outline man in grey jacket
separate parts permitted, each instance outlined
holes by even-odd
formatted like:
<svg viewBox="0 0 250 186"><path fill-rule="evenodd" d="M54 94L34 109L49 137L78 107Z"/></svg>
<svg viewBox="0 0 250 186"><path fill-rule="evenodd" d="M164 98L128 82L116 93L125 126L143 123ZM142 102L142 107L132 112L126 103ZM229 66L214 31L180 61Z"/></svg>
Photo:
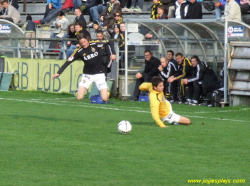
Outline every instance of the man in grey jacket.
<svg viewBox="0 0 250 186"><path fill-rule="evenodd" d="M0 18L5 19L9 21L14 22L15 24L20 22L21 20L21 16L20 14L15 7L14 7L8 3L8 0L4 0L3 3L3 7L6 9L4 15L0 16Z"/></svg>

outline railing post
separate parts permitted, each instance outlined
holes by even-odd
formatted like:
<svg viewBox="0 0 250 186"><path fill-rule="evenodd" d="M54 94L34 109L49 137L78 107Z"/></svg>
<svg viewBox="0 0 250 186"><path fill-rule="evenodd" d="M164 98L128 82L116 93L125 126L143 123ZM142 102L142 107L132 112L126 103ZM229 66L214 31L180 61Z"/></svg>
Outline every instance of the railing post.
<svg viewBox="0 0 250 186"><path fill-rule="evenodd" d="M39 49L40 59L43 59L43 40L40 40L40 45Z"/></svg>
<svg viewBox="0 0 250 186"><path fill-rule="evenodd" d="M17 42L17 48L18 46L17 51L17 57L20 58L21 58L21 54L20 43L20 39L18 39Z"/></svg>
<svg viewBox="0 0 250 186"><path fill-rule="evenodd" d="M228 101L227 95L228 93L228 83L227 85L228 81L227 81L228 79L228 75L227 60L228 43L228 36L227 34L228 30L227 32L228 28L228 21L226 20L225 19L224 35L224 103L227 103Z"/></svg>
<svg viewBox="0 0 250 186"><path fill-rule="evenodd" d="M66 49L67 49L66 45L66 41L63 41L63 45L62 43L63 47L62 45L63 50L62 54L63 52L63 60L66 60ZM61 54L60 53L60 55L61 55Z"/></svg>

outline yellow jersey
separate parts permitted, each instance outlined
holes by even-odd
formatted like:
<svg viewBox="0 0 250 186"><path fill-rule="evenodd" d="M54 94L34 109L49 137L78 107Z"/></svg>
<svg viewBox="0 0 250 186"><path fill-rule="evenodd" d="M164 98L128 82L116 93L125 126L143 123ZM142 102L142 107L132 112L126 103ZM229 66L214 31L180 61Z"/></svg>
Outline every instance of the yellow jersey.
<svg viewBox="0 0 250 186"><path fill-rule="evenodd" d="M162 122L161 118L163 118L169 115L172 109L172 108L169 102L165 100L164 93L162 92L155 91L153 88L152 83L142 83L139 88L142 91L147 91L149 92L149 96L150 106L152 117L157 124L158 125L161 127L163 127L166 125Z"/></svg>

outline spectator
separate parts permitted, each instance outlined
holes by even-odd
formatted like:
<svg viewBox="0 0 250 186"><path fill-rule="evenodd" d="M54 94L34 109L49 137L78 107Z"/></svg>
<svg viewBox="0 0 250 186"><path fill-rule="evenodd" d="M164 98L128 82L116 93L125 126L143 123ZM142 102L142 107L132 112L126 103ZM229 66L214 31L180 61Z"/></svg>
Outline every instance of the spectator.
<svg viewBox="0 0 250 186"><path fill-rule="evenodd" d="M62 0L47 0L46 10L45 11L44 18L41 20L35 20L33 21L37 24L44 24L49 22L56 17L58 12L61 11L61 6L62 8L61 1Z"/></svg>
<svg viewBox="0 0 250 186"><path fill-rule="evenodd" d="M73 10L74 12L76 8L78 8L82 7L82 0L73 0L73 4L74 6Z"/></svg>
<svg viewBox="0 0 250 186"><path fill-rule="evenodd" d="M192 76L193 72L193 68L191 63L189 59L184 57L183 54L179 53L177 53L176 56L176 60L178 64L178 69L176 73L170 77L168 78L168 82L171 83L175 81L181 81L179 82L180 86L180 104L183 103L189 103L191 100L193 95L189 95L189 98L186 102L185 95L185 88L182 79L184 79L188 77Z"/></svg>
<svg viewBox="0 0 250 186"><path fill-rule="evenodd" d="M82 9L82 14L87 15L89 15L89 20L90 22L88 24L94 21L93 20L93 19L90 12L90 8L98 5L98 0L87 0L87 1L83 7L82 5L81 11Z"/></svg>
<svg viewBox="0 0 250 186"><path fill-rule="evenodd" d="M215 2L215 15L216 19L220 19L221 17L221 13L225 8L226 1L224 0L220 0L220 2Z"/></svg>
<svg viewBox="0 0 250 186"><path fill-rule="evenodd" d="M225 6L227 2L226 0L219 0L219 2L215 2L215 15L216 19L220 19L222 14L222 10L223 12L225 8ZM236 0L237 3L240 4L240 0Z"/></svg>
<svg viewBox="0 0 250 186"><path fill-rule="evenodd" d="M80 8L75 8L75 15L76 17L74 21L74 24L79 23L81 23L82 27L85 28L86 28L86 21L83 14L82 13Z"/></svg>
<svg viewBox="0 0 250 186"><path fill-rule="evenodd" d="M100 21L104 22L105 20L108 24L108 28L111 28L114 21L114 12L120 11L121 12L120 2L117 0L110 0L110 1L106 8L100 16Z"/></svg>
<svg viewBox="0 0 250 186"><path fill-rule="evenodd" d="M185 19L202 19L202 7L201 3L200 3L195 0L189 0L188 7L188 9Z"/></svg>
<svg viewBox="0 0 250 186"><path fill-rule="evenodd" d="M199 102L199 99L203 92L203 95L206 95L207 91L206 92L209 83L211 83L217 81L217 78L214 72L205 65L203 61L202 63L198 57L199 56L193 56L191 59L192 67L193 65L194 69L192 76L183 79L183 83L188 86L189 95L193 95L192 100L189 104L195 106L197 106ZM202 90L201 88L202 86Z"/></svg>
<svg viewBox="0 0 250 186"><path fill-rule="evenodd" d="M99 15L100 14L103 12L107 5L108 0L104 0L100 1L103 2L97 6L91 7L90 9L90 13L93 20L93 21L97 21L100 22ZM90 23L86 26L91 27L93 26L93 22L91 23Z"/></svg>
<svg viewBox="0 0 250 186"><path fill-rule="evenodd" d="M110 73L111 71L111 67L112 61L110 60L110 56L108 50L109 50L106 46L103 54L103 55L104 71L106 79L107 81L107 73ZM103 30L98 30L96 33L96 38L99 40L104 40L104 39L106 40L104 35L102 31Z"/></svg>
<svg viewBox="0 0 250 186"><path fill-rule="evenodd" d="M224 66L220 72L220 74L221 80L217 81L214 81L208 84L207 89L207 93L212 92L217 89L225 87L224 86Z"/></svg>
<svg viewBox="0 0 250 186"><path fill-rule="evenodd" d="M23 25L22 30L26 30L25 31L26 38L35 38L36 36L36 31L35 24L32 20L32 16L30 15L29 14L26 18L26 23ZM29 43L31 44L31 48L34 48L35 46L35 40L27 40L29 39L25 40L25 47L27 48L29 47Z"/></svg>
<svg viewBox="0 0 250 186"><path fill-rule="evenodd" d="M186 1L184 0L177 0L175 3L175 10L174 17L178 19L184 19L186 17L188 10L188 5Z"/></svg>
<svg viewBox="0 0 250 186"><path fill-rule="evenodd" d="M158 68L161 63L160 64L160 60L153 56L150 50L146 50L144 51L145 59L145 67L143 72L142 73L138 72L136 75L136 83L134 93L134 100L137 101L140 93L139 86L144 82L151 82L151 78L152 80L153 76L157 76L159 72Z"/></svg>
<svg viewBox="0 0 250 186"><path fill-rule="evenodd" d="M167 59L169 62L167 68L170 68L170 71L168 76L170 77L174 74L177 73L178 68L178 64L176 60L174 58L174 52L172 50L168 50L167 53ZM179 82L175 81L171 83L170 84L170 92L172 96L172 100L169 101L172 103L177 103L178 99L177 101L177 91L178 93L177 88L178 83ZM166 80L167 82L167 79Z"/></svg>
<svg viewBox="0 0 250 186"><path fill-rule="evenodd" d="M158 16L157 19L168 19L168 15L166 13L166 7L163 5L159 5L157 9Z"/></svg>
<svg viewBox="0 0 250 186"><path fill-rule="evenodd" d="M3 2L3 6L6 10L5 9L4 15L1 15L0 18L13 22L16 24L20 22L21 20L21 16L20 14L15 7L14 7L8 3L8 0L4 0Z"/></svg>
<svg viewBox="0 0 250 186"><path fill-rule="evenodd" d="M71 39L76 38L75 35L75 25L74 24L70 24L70 26L69 24L67 30L67 34L66 38L70 38ZM67 43L67 47L68 47L72 44L75 44L76 45L75 41L68 41Z"/></svg>
<svg viewBox="0 0 250 186"><path fill-rule="evenodd" d="M162 2L159 0L153 0L153 4L154 3L151 10L151 14L150 19L157 19L158 17L157 9L159 5L162 5Z"/></svg>
<svg viewBox="0 0 250 186"><path fill-rule="evenodd" d="M160 72L159 76L163 78L161 79L164 79L164 95L166 99L170 101L171 100L170 97L171 93L173 95L172 89L172 85L175 84L176 84L176 97L173 98L172 102L175 103L177 102L177 81L170 83L166 80L171 76L177 72L178 66L177 61L176 64L175 64L167 59L166 57L163 57L159 60L161 61L161 65L158 68Z"/></svg>
<svg viewBox="0 0 250 186"><path fill-rule="evenodd" d="M107 25L104 21L102 25L99 25L97 21L94 21L93 28L95 29L96 33L101 30L102 32L102 36L103 34L104 39L109 40L110 39L110 35L107 29Z"/></svg>
<svg viewBox="0 0 250 186"><path fill-rule="evenodd" d="M112 28L114 29L116 25L120 25L121 21L122 23L123 21L122 13L119 11L115 12L114 11L113 17L114 15L114 19L112 24Z"/></svg>
<svg viewBox="0 0 250 186"><path fill-rule="evenodd" d="M4 8L2 2L0 0L0 15L3 15L4 13Z"/></svg>
<svg viewBox="0 0 250 186"><path fill-rule="evenodd" d="M18 4L18 0L12 0L8 3L10 4L18 10L19 6Z"/></svg>
<svg viewBox="0 0 250 186"><path fill-rule="evenodd" d="M225 10L224 12L225 20L228 20L241 21L241 12L239 4L234 0L225 0L228 2L225 5Z"/></svg>
<svg viewBox="0 0 250 186"><path fill-rule="evenodd" d="M70 24L69 26L68 24L67 30L67 34L64 35L64 38L68 38L72 39L76 38L75 33L75 26L74 24ZM71 45L76 45L76 41L67 41L66 45L67 49L68 50L66 51L71 50ZM63 59L63 54L61 53L60 59ZM67 51L66 53L66 58L67 56Z"/></svg>
<svg viewBox="0 0 250 186"><path fill-rule="evenodd" d="M122 33L120 31L120 26L118 23L116 26L115 24L114 32L112 34L111 38L119 42L118 47L119 47L119 51L124 51L124 37ZM123 68L125 67L124 64L124 52L119 52L119 59L120 57L119 64L119 68Z"/></svg>
<svg viewBox="0 0 250 186"><path fill-rule="evenodd" d="M248 13L248 12L250 9L250 1L248 0L240 0L240 5L241 13L244 14Z"/></svg>
<svg viewBox="0 0 250 186"><path fill-rule="evenodd" d="M88 39L89 41L91 38L90 33L85 29L83 27L81 23L79 22L78 21L75 25L75 37L73 38L76 38L79 33L83 33ZM66 53L66 57L69 58L75 49L79 47L80 45L77 43L75 43L75 46L72 42L68 49Z"/></svg>
<svg viewBox="0 0 250 186"><path fill-rule="evenodd" d="M55 22L54 23L55 28L56 26L56 31L52 33L51 34L50 38L63 38L65 33L67 30L69 23L68 19L66 18L64 13L61 11L59 11L57 15L57 18Z"/></svg>
<svg viewBox="0 0 250 186"><path fill-rule="evenodd" d="M124 39L125 37L125 22L121 22L120 24L120 28L122 35L123 33Z"/></svg>
<svg viewBox="0 0 250 186"><path fill-rule="evenodd" d="M161 64L158 68L158 69L160 72L159 76L164 80L164 92L163 90L165 98L169 100L170 96L170 91L169 87L170 87L168 82L166 81L169 76L168 75L168 71L167 67L169 62L167 58L165 57L161 57L160 61L161 63Z"/></svg>

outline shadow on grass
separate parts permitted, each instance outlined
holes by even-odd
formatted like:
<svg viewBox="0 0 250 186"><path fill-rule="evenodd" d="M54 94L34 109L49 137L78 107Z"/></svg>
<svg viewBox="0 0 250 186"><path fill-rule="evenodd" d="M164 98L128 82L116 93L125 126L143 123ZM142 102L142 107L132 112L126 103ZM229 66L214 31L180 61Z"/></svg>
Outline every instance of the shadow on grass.
<svg viewBox="0 0 250 186"><path fill-rule="evenodd" d="M149 125L154 126L156 124L153 122L133 122L130 124L135 125Z"/></svg>
<svg viewBox="0 0 250 186"><path fill-rule="evenodd" d="M26 115L28 116L20 115L12 115L8 114L7 116L6 114L3 116L7 117L5 116L10 117L15 119L26 118L39 119L44 120L55 121L59 121L61 120L66 121L81 122L83 121L81 120L79 120L65 119L66 118L60 119L52 117L44 117L36 116L32 116Z"/></svg>

